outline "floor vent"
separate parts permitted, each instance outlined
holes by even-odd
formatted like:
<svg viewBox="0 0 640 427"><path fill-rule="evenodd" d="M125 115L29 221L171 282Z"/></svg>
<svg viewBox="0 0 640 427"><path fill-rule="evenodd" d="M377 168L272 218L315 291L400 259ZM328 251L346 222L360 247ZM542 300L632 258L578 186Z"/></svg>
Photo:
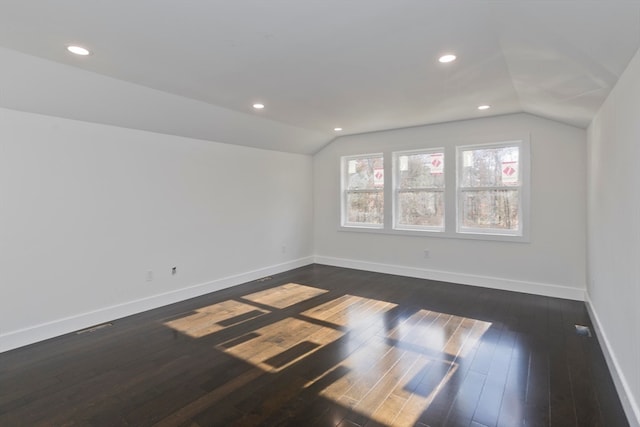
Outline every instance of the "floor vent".
<svg viewBox="0 0 640 427"><path fill-rule="evenodd" d="M256 282L264 282L270 280L272 280L272 277L270 276L266 276L268 277L264 277L256 280Z"/></svg>
<svg viewBox="0 0 640 427"><path fill-rule="evenodd" d="M575 327L577 335L582 336L589 337L593 336L592 335L590 328L587 326L581 325L577 325L576 323Z"/></svg>
<svg viewBox="0 0 640 427"><path fill-rule="evenodd" d="M112 323L105 323L100 325L92 326L92 327L77 331L76 334L92 333L98 330L112 326Z"/></svg>

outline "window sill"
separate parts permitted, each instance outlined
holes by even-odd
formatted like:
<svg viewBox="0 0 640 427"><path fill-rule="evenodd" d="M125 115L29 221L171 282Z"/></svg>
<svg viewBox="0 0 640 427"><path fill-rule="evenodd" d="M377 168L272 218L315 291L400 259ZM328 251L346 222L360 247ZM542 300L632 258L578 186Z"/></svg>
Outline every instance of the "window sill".
<svg viewBox="0 0 640 427"><path fill-rule="evenodd" d="M355 226L339 226L337 231L342 232L364 233L390 235L397 236L439 238L471 240L494 241L498 241L518 243L529 243L530 239L526 236L521 236L481 233L475 233L465 232L465 233L441 231L417 230L395 229L375 228Z"/></svg>

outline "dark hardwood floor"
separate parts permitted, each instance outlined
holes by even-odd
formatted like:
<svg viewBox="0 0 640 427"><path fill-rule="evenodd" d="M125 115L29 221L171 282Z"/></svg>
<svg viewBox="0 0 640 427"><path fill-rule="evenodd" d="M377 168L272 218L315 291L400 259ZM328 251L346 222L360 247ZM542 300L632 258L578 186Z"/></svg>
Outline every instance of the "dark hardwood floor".
<svg viewBox="0 0 640 427"><path fill-rule="evenodd" d="M577 335L574 324L591 326L584 303L318 265L314 265L112 322L112 326L80 334L72 334L0 354L0 426L277 426L497 426L620 427L628 425L596 338Z"/></svg>

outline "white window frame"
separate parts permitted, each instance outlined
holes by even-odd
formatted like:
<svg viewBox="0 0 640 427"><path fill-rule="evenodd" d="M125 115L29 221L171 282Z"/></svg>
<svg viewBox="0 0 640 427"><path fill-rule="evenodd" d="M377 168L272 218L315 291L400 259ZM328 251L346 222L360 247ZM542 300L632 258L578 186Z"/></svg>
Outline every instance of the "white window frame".
<svg viewBox="0 0 640 427"><path fill-rule="evenodd" d="M338 217L338 231L356 232L402 236L512 242L526 243L530 241L530 215L531 169L530 138L529 134L503 135L467 139L467 141L439 139L437 146L415 141L403 146L394 147L367 154L346 155L336 159L340 169L340 193L336 196L340 199ZM521 179L519 223L520 229L518 234L507 234L485 229L473 230L458 230L458 176L459 148L476 147L503 146L520 144L519 161L519 171ZM393 156L405 152L417 152L440 151L444 146L445 164L445 208L444 231L438 232L427 230L395 227L396 216L395 187L396 162ZM345 223L346 214L345 178L346 159L350 158L354 159L382 155L385 177L383 195L384 199L383 224L353 224Z"/></svg>
<svg viewBox="0 0 640 427"><path fill-rule="evenodd" d="M460 235L479 236L503 236L512 240L528 240L529 194L530 183L529 168L529 152L528 141L521 140L456 146L456 211L455 232ZM490 191L492 190L515 190L519 191L518 220L518 228L514 230L508 230L493 228L468 227L462 225L462 201L464 193L470 191ZM463 168L463 162L462 155L463 151L489 149L507 147L518 147L518 175L519 185L513 186L461 187Z"/></svg>
<svg viewBox="0 0 640 427"><path fill-rule="evenodd" d="M404 192L408 192L412 191L442 193L444 199L446 196L446 180L443 188L432 188L424 187L407 189L403 188L399 188L400 176L400 157L407 156L425 154L431 154L442 153L444 160L445 169L446 167L446 156L444 147L432 148L415 150L399 151L394 151L392 154L393 163L392 164L392 190L393 194L392 203L393 206L392 213L393 230L415 231L419 231L437 233L441 233L445 231L446 227L446 202L444 203L443 212L442 226L427 226L421 225L399 224L400 208L399 195Z"/></svg>
<svg viewBox="0 0 640 427"><path fill-rule="evenodd" d="M341 165L341 227L349 229L382 230L385 228L386 194L386 169L384 153L378 152L376 153L363 154L346 156L342 156L340 161ZM383 186L379 189L347 189L348 177L347 177L349 161L374 157L381 157L383 162L383 168L385 174ZM381 193L383 198L383 220L381 224L371 223L354 223L347 220L348 216L347 212L348 206L347 202L349 193Z"/></svg>

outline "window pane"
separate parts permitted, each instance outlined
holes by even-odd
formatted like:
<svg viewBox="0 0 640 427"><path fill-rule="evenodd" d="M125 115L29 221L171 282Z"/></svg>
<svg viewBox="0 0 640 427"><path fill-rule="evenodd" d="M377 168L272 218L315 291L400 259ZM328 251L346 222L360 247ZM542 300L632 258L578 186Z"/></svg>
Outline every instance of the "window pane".
<svg viewBox="0 0 640 427"><path fill-rule="evenodd" d="M346 184L345 188L349 190L358 189L375 189L382 188L384 184L383 156L377 156L376 157L347 159Z"/></svg>
<svg viewBox="0 0 640 427"><path fill-rule="evenodd" d="M398 213L397 224L402 225L423 226L440 227L444 226L444 193L440 191L435 192L429 191L408 191L398 193Z"/></svg>
<svg viewBox="0 0 640 427"><path fill-rule="evenodd" d="M402 155L398 156L398 175L399 179L398 188L444 188L444 153L440 152L438 153L425 153Z"/></svg>
<svg viewBox="0 0 640 427"><path fill-rule="evenodd" d="M346 220L348 223L377 224L383 224L383 191L378 192L354 193L347 192Z"/></svg>
<svg viewBox="0 0 640 427"><path fill-rule="evenodd" d="M518 230L519 226L519 220L518 216L519 208L519 190L489 190L487 191L463 191L461 203L461 214L462 218L461 225L465 227L504 230Z"/></svg>
<svg viewBox="0 0 640 427"><path fill-rule="evenodd" d="M516 186L520 185L519 174L519 146L510 146L508 147L488 148L468 150L464 150L461 154L462 168L460 175L462 187L485 187L508 186Z"/></svg>

